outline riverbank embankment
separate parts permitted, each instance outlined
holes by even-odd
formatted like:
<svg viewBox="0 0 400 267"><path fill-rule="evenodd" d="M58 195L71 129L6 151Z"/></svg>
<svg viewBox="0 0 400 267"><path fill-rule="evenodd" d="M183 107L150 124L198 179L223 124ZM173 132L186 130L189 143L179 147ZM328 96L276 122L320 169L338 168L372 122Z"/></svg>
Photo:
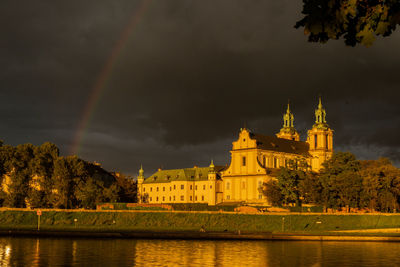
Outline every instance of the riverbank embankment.
<svg viewBox="0 0 400 267"><path fill-rule="evenodd" d="M0 209L0 234L15 235L81 236L108 237L149 238L230 239L296 240L347 240L400 241L400 215L394 214L336 214L314 213L287 213L245 214L230 212L197 212L175 211L103 211L81 210L59 210L43 209L40 216L35 210L5 209Z"/></svg>

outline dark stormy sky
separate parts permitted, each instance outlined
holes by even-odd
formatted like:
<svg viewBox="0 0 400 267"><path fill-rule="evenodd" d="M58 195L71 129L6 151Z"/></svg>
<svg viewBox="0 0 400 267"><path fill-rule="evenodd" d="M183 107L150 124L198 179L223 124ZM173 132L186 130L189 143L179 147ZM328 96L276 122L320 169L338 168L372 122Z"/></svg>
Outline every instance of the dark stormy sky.
<svg viewBox="0 0 400 267"><path fill-rule="evenodd" d="M387 38L379 38L372 47L346 47L343 41L332 41L324 45L307 42L302 30L297 30L292 27L301 16L302 1L298 0L276 0L149 1L143 9L143 2L129 0L29 1L2 0L0 6L0 138L9 144L53 142L59 146L63 155L68 155L95 83L114 49L133 17L137 17L127 39L112 66L85 132L78 155L87 160L100 162L105 169L135 174L142 163L148 175L158 167L173 168L208 165L211 158L219 165L229 164L229 150L244 122L255 132L273 136L282 126L282 116L289 97L295 117L295 125L304 140L307 131L313 124L318 95L322 94L328 122L335 131L334 140L336 150L353 152L361 159L375 159L381 156L390 157L399 167L400 157L400 92L400 30Z"/></svg>

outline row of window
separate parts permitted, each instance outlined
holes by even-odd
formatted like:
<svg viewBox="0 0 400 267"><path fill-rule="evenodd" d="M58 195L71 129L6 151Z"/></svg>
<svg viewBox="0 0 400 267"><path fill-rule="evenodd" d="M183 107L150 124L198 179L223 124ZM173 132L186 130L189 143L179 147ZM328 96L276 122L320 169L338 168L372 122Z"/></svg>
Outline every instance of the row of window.
<svg viewBox="0 0 400 267"><path fill-rule="evenodd" d="M193 185L190 185L190 190L193 190ZM203 190L206 190L206 185L203 185ZM146 192L146 187L143 187L143 192ZM156 192L159 192L159 187L156 187ZM166 187L164 187L163 186L162 191L166 191ZM184 188L184 185L181 185L181 190L185 189ZM174 185L173 188L173 190L176 190L176 185ZM172 186L170 186L169 189L169 191L172 191ZM196 190L198 190L198 186L196 184L195 189ZM150 192L152 192L153 188L151 186L150 188ZM212 185L210 185L210 189L212 189Z"/></svg>
<svg viewBox="0 0 400 267"><path fill-rule="evenodd" d="M259 194L258 196L258 200L259 198L260 200L263 198L262 194ZM228 200L232 199L231 198L230 195L227 195L226 198Z"/></svg>
<svg viewBox="0 0 400 267"><path fill-rule="evenodd" d="M157 196L156 198L155 196L155 201L157 202L162 199L163 202L167 201L167 199L164 195L162 198ZM169 196L169 201L176 201L176 196ZM182 201L184 201L184 197L182 194L180 197L181 202ZM202 196L201 197L201 201L204 201L205 199L204 195ZM190 201L193 201L193 196L191 196L189 197ZM149 197L151 203L153 201L153 197ZM198 197L196 196L194 198L196 202L198 199Z"/></svg>
<svg viewBox="0 0 400 267"><path fill-rule="evenodd" d="M203 175L202 173L198 173L197 176L197 178L201 178ZM171 175L167 175L166 177L168 181L169 180L171 179ZM158 178L158 176L154 176L153 179L153 180L157 180ZM196 177L193 175L192 175L189 177L193 179ZM179 174L175 176L177 177L175 178L179 178Z"/></svg>
<svg viewBox="0 0 400 267"><path fill-rule="evenodd" d="M277 158L274 157L273 160L273 168L277 168L279 167L279 163ZM242 158L242 166L246 166L246 158L244 155ZM266 156L263 156L263 166L266 166ZM284 161L284 165L286 166L287 165L286 158Z"/></svg>
<svg viewBox="0 0 400 267"><path fill-rule="evenodd" d="M229 190L230 190L230 182L226 182L226 189ZM246 189L246 183L244 180L242 183L242 189ZM258 181L258 188L262 186L262 181Z"/></svg>

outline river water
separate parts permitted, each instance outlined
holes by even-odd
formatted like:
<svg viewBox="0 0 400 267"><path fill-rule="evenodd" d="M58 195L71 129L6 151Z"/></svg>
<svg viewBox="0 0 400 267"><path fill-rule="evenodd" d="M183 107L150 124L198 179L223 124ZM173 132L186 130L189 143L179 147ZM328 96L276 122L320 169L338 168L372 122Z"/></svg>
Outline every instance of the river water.
<svg viewBox="0 0 400 267"><path fill-rule="evenodd" d="M370 242L290 241L209 241L187 240L106 239L62 238L38 238L16 237L0 237L0 266L92 266L197 266L227 266L232 267L241 266L317 266L400 266L400 243Z"/></svg>

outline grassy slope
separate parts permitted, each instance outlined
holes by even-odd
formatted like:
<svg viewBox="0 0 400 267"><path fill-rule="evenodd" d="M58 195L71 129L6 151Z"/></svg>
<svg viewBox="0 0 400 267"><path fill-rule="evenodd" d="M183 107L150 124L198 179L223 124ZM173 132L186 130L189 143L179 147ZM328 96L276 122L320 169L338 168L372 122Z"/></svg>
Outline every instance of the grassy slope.
<svg viewBox="0 0 400 267"><path fill-rule="evenodd" d="M198 231L202 226L209 231L234 231L238 230L252 232L282 232L283 219L284 217L284 232L319 233L330 231L360 229L391 228L400 228L400 215L317 215L300 215L296 214L286 215L256 215L225 213L186 213L164 212L91 212L77 211L73 212L51 211L43 211L41 218L41 230L73 230L96 231L122 231L135 230L170 231L191 230ZM37 229L37 214L33 211L0 211L0 229ZM77 219L76 224L73 219Z"/></svg>

